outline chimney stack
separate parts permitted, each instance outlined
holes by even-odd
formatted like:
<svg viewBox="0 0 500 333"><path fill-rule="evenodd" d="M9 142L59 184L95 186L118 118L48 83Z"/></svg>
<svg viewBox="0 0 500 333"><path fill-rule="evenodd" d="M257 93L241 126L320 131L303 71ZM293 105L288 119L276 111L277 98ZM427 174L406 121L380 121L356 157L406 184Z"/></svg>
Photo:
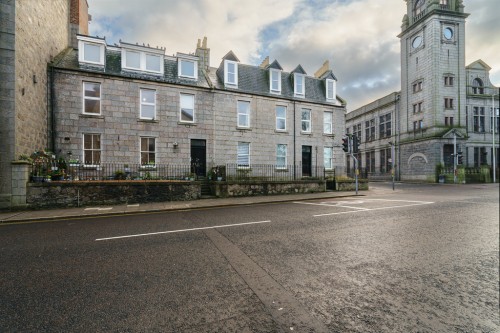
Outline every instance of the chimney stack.
<svg viewBox="0 0 500 333"><path fill-rule="evenodd" d="M78 42L76 36L78 34L87 35L89 34L88 23L91 19L91 17L88 13L88 5L87 0L70 0L70 28L69 26L70 34L70 39L69 44L74 48L78 48Z"/></svg>
<svg viewBox="0 0 500 333"><path fill-rule="evenodd" d="M329 62L327 59L323 64L322 67L317 70L314 75L317 78L319 78L324 74L330 69Z"/></svg>
<svg viewBox="0 0 500 333"><path fill-rule="evenodd" d="M259 67L265 69L269 64L269 56L266 56L266 57L262 62Z"/></svg>
<svg viewBox="0 0 500 333"><path fill-rule="evenodd" d="M206 35L203 39L203 41L200 46L200 39L198 39L197 47L196 50L195 55L199 57L199 61L201 68L205 70L207 72L210 66L210 50L207 46L207 39Z"/></svg>

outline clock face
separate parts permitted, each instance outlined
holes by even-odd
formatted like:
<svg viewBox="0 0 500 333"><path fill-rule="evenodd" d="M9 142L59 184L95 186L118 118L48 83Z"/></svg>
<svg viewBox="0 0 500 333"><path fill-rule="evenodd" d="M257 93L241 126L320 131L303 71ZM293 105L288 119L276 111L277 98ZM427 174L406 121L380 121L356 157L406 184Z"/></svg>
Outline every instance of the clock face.
<svg viewBox="0 0 500 333"><path fill-rule="evenodd" d="M414 38L412 42L412 47L414 48L418 48L422 43L422 37L420 36L418 36Z"/></svg>
<svg viewBox="0 0 500 333"><path fill-rule="evenodd" d="M452 28L446 27L448 28L445 28L443 33L444 37L448 40L451 40L453 36L453 32Z"/></svg>

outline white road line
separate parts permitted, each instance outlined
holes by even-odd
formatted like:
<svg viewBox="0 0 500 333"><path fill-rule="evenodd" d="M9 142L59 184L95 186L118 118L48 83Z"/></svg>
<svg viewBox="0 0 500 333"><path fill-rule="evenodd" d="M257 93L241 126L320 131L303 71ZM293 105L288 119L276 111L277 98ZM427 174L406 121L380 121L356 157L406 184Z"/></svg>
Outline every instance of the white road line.
<svg viewBox="0 0 500 333"><path fill-rule="evenodd" d="M382 210L396 208L408 207L413 206L417 206L429 204L433 204L435 202L421 202L421 203L405 205L396 206L384 207L369 209L364 210L363 212L365 211L369 211ZM340 212L336 213L330 213L314 215L312 216L317 217L326 216L343 214L350 213L354 213L361 212L361 210L357 210L359 211Z"/></svg>
<svg viewBox="0 0 500 333"><path fill-rule="evenodd" d="M106 210L112 210L113 208L114 207L110 207L102 208L98 207L96 208L85 208L84 211L93 210L103 211Z"/></svg>
<svg viewBox="0 0 500 333"><path fill-rule="evenodd" d="M127 207L138 207L141 205L137 204L131 204L127 205Z"/></svg>
<svg viewBox="0 0 500 333"><path fill-rule="evenodd" d="M342 205L339 205L335 207L349 208L352 209L365 210L369 210L371 209L360 207L355 207Z"/></svg>
<svg viewBox="0 0 500 333"><path fill-rule="evenodd" d="M166 231L139 234L127 235L113 237L103 238L96 239L95 241L99 241L119 239L127 238L140 237L156 235L163 234L177 233L193 231L205 230L209 229L224 228L239 226L258 224L267 223L271 223L270 219L265 221L262 221L242 223L226 225L222 225L207 227L196 228Z"/></svg>
<svg viewBox="0 0 500 333"><path fill-rule="evenodd" d="M321 206L338 207L337 204L318 203L301 202L292 202L296 204L312 205Z"/></svg>

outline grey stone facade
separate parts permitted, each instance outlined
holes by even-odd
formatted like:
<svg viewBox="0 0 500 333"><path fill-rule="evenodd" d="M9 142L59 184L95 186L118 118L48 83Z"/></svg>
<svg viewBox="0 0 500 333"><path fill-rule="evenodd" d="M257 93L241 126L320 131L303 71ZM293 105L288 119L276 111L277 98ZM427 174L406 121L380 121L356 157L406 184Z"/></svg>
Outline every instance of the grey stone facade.
<svg viewBox="0 0 500 333"><path fill-rule="evenodd" d="M224 83L224 58L219 68L205 66L210 52L204 39L203 46L199 43L196 52L200 57L189 55L190 59L198 62L198 72L196 80L188 80L178 76L178 61L183 55L176 57L165 56L163 65L164 73L154 75L141 71L127 71L123 66L123 48L114 46L106 46L106 65L90 66L79 60L78 50L66 50L51 63L54 72L53 89L53 108L55 131L54 151L65 158L71 151L71 157L84 162L83 134L99 134L101 142L100 163L141 163L140 139L146 137L155 138L155 164L188 164L192 162L192 140L205 140L206 172L214 165L237 164L238 142L250 143L249 164L277 165L277 144L286 145L286 165L301 165L303 146L311 148L311 166L324 166L324 147L333 147L333 167L341 168L345 163L340 143L345 123L345 102L339 97L334 100L326 100L325 81L333 76L328 69L320 73L322 77L305 76L305 97L294 97L293 73L281 72L281 93L271 93L269 86L269 68L238 64L238 86L226 87ZM88 114L83 111L84 95L84 82L100 83L100 113L95 115ZM140 112L141 106L140 93L141 89L155 90L155 119L141 119ZM194 120L188 122L181 119L181 94L194 95ZM241 101L249 103L248 126L238 126L238 104ZM283 130L276 130L276 106L286 107L285 126ZM302 131L301 115L304 109L311 110L310 132ZM324 133L324 112L333 114L332 133ZM144 52L158 52L158 49L138 48ZM136 47L124 43L123 47ZM90 40L85 36L80 39Z"/></svg>
<svg viewBox="0 0 500 333"><path fill-rule="evenodd" d="M435 166L441 163L447 166L453 166L454 153L462 152L465 166L478 166L485 163L492 165L492 143L493 139L491 127L492 103L498 109L498 89L492 85L489 79L490 66L479 60L465 67L465 20L468 16L465 12L461 1L451 0L441 4L435 1L420 1L421 7L416 8L417 1L407 1L407 13L403 20L402 32L399 36L401 40L401 91L397 93L400 98L390 105L394 112L395 125L392 141L396 143L395 161L397 178L412 180L435 181ZM387 96L347 114L346 124L348 129L365 119L372 118L376 119L381 110L373 105L384 104ZM364 123L362 129L362 161L374 151L378 162L380 151L387 149L387 140L380 139L377 131L375 141L367 142ZM483 126L478 126L474 111L479 109L484 111ZM497 167L498 169L498 138L495 143ZM479 78L481 86L476 86ZM379 129L377 122L375 128Z"/></svg>
<svg viewBox="0 0 500 333"><path fill-rule="evenodd" d="M0 83L0 144L0 208L11 208L13 191L11 179L13 178L11 163L17 159L22 154L30 155L33 151L47 148L49 144L49 128L50 116L47 112L47 63L68 46L70 35L69 29L70 1L74 2L79 0L24 1L0 0L0 72L2 79ZM82 9L86 9L86 0L80 0Z"/></svg>

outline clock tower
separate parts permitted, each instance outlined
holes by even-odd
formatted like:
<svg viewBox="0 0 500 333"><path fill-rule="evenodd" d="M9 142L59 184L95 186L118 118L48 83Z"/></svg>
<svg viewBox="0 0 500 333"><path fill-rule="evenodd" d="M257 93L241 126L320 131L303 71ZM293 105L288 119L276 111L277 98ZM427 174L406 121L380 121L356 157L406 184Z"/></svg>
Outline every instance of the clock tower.
<svg viewBox="0 0 500 333"><path fill-rule="evenodd" d="M466 117L465 26L465 20L468 14L464 13L463 0L405 0L407 4L407 13L403 18L402 31L399 36L401 45L401 92L399 112L401 167L408 170L401 170L408 175L432 174L437 163L445 162L452 157L454 147L450 147L450 139L461 141L465 136Z"/></svg>

